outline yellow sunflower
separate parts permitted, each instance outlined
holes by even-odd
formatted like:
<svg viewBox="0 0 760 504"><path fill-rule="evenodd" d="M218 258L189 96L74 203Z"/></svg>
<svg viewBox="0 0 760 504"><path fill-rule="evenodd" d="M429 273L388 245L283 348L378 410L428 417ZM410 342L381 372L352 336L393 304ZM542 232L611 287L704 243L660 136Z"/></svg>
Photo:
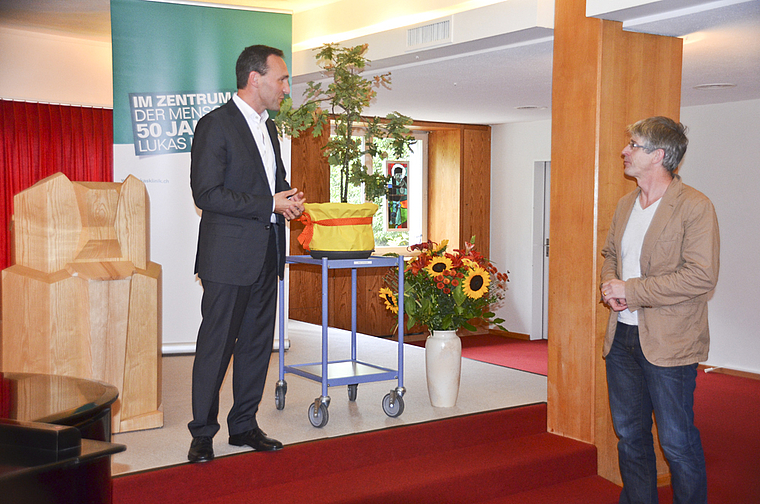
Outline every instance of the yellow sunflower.
<svg viewBox="0 0 760 504"><path fill-rule="evenodd" d="M429 263L425 268L431 277L435 277L442 274L443 272L452 268L452 261L447 257L432 257Z"/></svg>
<svg viewBox="0 0 760 504"><path fill-rule="evenodd" d="M379 297L384 300L386 309L391 310L394 314L398 314L398 304L397 299L394 293L389 289L389 288L385 287L380 289L379 293Z"/></svg>
<svg viewBox="0 0 760 504"><path fill-rule="evenodd" d="M490 275L486 270L480 267L475 267L467 273L467 275L462 284L464 293L471 299L479 299L488 291L488 287L490 283Z"/></svg>

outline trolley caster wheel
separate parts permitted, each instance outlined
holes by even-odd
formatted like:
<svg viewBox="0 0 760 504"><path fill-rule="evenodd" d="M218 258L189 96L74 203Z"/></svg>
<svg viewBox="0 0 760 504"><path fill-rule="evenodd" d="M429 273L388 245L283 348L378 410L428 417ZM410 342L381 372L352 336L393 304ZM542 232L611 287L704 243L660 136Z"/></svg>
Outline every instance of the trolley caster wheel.
<svg viewBox="0 0 760 504"><path fill-rule="evenodd" d="M356 401L357 397L358 389L358 384L352 384L348 385L348 395L349 401Z"/></svg>
<svg viewBox="0 0 760 504"><path fill-rule="evenodd" d="M308 414L310 423L315 427L319 428L323 427L328 423L329 419L329 415L327 406L321 403L316 411L315 409L315 405L311 404L309 407Z"/></svg>
<svg viewBox="0 0 760 504"><path fill-rule="evenodd" d="M402 397L397 395L394 401L391 400L391 393L385 395L382 401L382 407L384 412L390 417L398 417L403 413L404 409L404 402Z"/></svg>
<svg viewBox="0 0 760 504"><path fill-rule="evenodd" d="M281 386L277 385L275 392L275 405L277 410L283 410L285 406L285 397L287 390L287 386Z"/></svg>

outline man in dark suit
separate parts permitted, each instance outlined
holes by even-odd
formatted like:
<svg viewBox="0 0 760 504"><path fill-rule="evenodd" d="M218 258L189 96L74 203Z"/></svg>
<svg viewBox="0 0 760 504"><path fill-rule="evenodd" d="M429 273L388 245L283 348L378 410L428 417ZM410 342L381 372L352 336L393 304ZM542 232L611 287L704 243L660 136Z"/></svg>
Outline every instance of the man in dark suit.
<svg viewBox="0 0 760 504"><path fill-rule="evenodd" d="M246 48L237 60L236 71L238 91L229 102L200 119L196 127L191 156L191 187L196 206L202 210L195 269L203 285L202 320L197 340L192 382L193 420L187 425L193 437L188 456L189 462L204 462L214 458L212 437L218 432L219 391L233 354L233 405L228 415L229 444L240 446L246 445L260 452L282 449L282 443L266 436L257 425L256 415L263 391L273 344L276 307L276 277L284 274L286 219L298 218L303 210L304 195L287 184L275 127L266 110L278 110L284 95L289 93L289 75L281 50L259 45Z"/></svg>

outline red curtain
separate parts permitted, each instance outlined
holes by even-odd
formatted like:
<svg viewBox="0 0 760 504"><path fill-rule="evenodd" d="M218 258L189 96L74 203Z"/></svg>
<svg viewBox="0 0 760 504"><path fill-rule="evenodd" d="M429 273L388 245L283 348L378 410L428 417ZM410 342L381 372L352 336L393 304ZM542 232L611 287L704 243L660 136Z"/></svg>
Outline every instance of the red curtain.
<svg viewBox="0 0 760 504"><path fill-rule="evenodd" d="M57 172L63 172L71 181L113 181L113 112L107 109L0 100L0 169L2 176L0 183L0 199L2 206L0 217L0 270L9 267L11 258L10 227L13 210L13 196L42 179Z"/></svg>

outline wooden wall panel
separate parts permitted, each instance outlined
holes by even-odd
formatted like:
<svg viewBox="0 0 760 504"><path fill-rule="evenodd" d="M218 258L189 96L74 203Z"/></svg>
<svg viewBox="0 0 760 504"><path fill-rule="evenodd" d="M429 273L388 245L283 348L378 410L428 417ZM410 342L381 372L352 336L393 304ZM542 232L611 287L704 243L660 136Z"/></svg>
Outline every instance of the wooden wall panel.
<svg viewBox="0 0 760 504"><path fill-rule="evenodd" d="M436 242L449 238L450 248L459 248L460 225L459 218L460 208L459 204L461 193L461 173L460 169L462 156L462 133L461 128L445 130L435 130L430 132L428 148L428 238Z"/></svg>
<svg viewBox="0 0 760 504"><path fill-rule="evenodd" d="M465 127L463 136L460 215L460 244L470 240L474 235L477 248L484 256L489 257L490 233L490 200L491 132L490 127Z"/></svg>
<svg viewBox="0 0 760 504"><path fill-rule="evenodd" d="M315 324L321 324L321 284L320 273L318 269L313 267L307 267L300 265L291 265L289 268L289 318Z"/></svg>
<svg viewBox="0 0 760 504"><path fill-rule="evenodd" d="M329 202L329 165L326 158L322 155L322 147L329 138L329 127L318 137L314 138L310 131L305 132L298 138L293 138L291 148L291 187L296 187L303 191L307 201L316 203ZM289 266L289 302L290 318L310 323L321 324L321 274L318 268L297 265ZM304 227L299 221L292 221L290 225L290 255L301 255L306 254L297 239Z"/></svg>
<svg viewBox="0 0 760 504"><path fill-rule="evenodd" d="M429 130L428 161L428 237L435 241L450 239L450 248L459 248L464 241L476 235L479 250L488 254L490 222L490 127L424 123L423 127ZM315 139L308 135L292 140L292 186L304 189L308 201L315 202L329 201L329 169L320 147L327 137ZM380 336L389 336L395 333L396 319L384 306L378 295L387 269L361 269L357 276L357 331ZM290 318L321 325L321 272L317 267L290 266ZM351 281L350 270L334 270L329 273L329 326L347 329L351 328L351 313L350 296ZM291 223L290 254L305 254L296 238L303 228L301 223Z"/></svg>
<svg viewBox="0 0 760 504"><path fill-rule="evenodd" d="M393 336L396 320L395 315L388 311L379 296L379 289L384 286L383 279L388 270L387 268L357 269L357 332L379 336ZM330 286L330 326L347 329L351 329L351 270L335 270L331 272Z"/></svg>
<svg viewBox="0 0 760 504"><path fill-rule="evenodd" d="M600 253L619 197L636 187L634 182L623 177L621 151L627 141L625 125L653 115L664 115L678 119L680 106L681 41L673 38L624 32L620 23L586 18L584 0L568 0L556 4L553 90L551 227L554 254L550 258L549 327L548 426L550 431L594 443L598 450L599 474L619 484L616 446L617 440L612 430L606 387L605 366L601 354L609 311L599 300L598 285L602 259ZM666 480L667 467L659 455L658 474Z"/></svg>
<svg viewBox="0 0 760 504"><path fill-rule="evenodd" d="M336 328L351 329L351 281L350 270L335 270L330 272L330 280L328 286L330 290L330 302L329 325ZM358 293L358 279L357 281L357 314L360 305L365 300Z"/></svg>

